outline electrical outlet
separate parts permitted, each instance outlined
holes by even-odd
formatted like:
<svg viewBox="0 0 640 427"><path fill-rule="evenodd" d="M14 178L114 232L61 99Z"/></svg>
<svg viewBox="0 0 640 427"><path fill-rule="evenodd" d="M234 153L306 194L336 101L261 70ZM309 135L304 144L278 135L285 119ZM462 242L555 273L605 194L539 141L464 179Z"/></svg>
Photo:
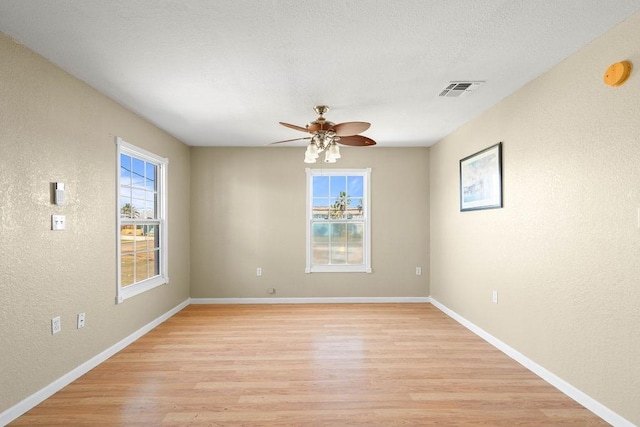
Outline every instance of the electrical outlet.
<svg viewBox="0 0 640 427"><path fill-rule="evenodd" d="M85 325L85 313L79 313L77 317L77 328L79 329L84 327Z"/></svg>
<svg viewBox="0 0 640 427"><path fill-rule="evenodd" d="M66 224L66 219L65 215L52 215L51 220L52 218L52 230L57 231L65 230Z"/></svg>
<svg viewBox="0 0 640 427"><path fill-rule="evenodd" d="M416 275L420 275L422 274L422 270L421 267L416 267Z"/></svg>
<svg viewBox="0 0 640 427"><path fill-rule="evenodd" d="M51 324L52 334L55 334L61 331L61 320L60 316L58 316L52 319L51 320Z"/></svg>
<svg viewBox="0 0 640 427"><path fill-rule="evenodd" d="M496 304L498 303L498 292L497 290L493 290L492 293L492 302Z"/></svg>
<svg viewBox="0 0 640 427"><path fill-rule="evenodd" d="M267 293L270 294L275 294L276 292L275 288L269 288L268 290L267 288Z"/></svg>
<svg viewBox="0 0 640 427"><path fill-rule="evenodd" d="M258 277L262 276L262 268L260 267L259 266L256 270L256 274Z"/></svg>

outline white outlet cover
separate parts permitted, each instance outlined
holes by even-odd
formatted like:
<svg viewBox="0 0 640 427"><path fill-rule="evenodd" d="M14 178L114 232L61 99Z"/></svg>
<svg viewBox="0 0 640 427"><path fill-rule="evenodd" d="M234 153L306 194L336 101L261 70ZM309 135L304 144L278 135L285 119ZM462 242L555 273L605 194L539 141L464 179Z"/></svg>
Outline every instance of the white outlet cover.
<svg viewBox="0 0 640 427"><path fill-rule="evenodd" d="M66 219L65 215L52 215L52 230L57 231L64 230L65 228L66 223Z"/></svg>
<svg viewBox="0 0 640 427"><path fill-rule="evenodd" d="M61 318L58 316L52 319L51 318L51 322L52 334L55 334L61 331Z"/></svg>

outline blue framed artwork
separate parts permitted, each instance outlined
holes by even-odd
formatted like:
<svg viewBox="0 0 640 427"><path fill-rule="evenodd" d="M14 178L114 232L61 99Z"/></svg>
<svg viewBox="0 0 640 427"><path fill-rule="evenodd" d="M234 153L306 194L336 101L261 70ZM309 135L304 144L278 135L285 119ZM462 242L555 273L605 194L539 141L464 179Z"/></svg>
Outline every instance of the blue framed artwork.
<svg viewBox="0 0 640 427"><path fill-rule="evenodd" d="M494 145L460 160L460 211L466 211L486 209L503 208L502 193L502 142Z"/></svg>

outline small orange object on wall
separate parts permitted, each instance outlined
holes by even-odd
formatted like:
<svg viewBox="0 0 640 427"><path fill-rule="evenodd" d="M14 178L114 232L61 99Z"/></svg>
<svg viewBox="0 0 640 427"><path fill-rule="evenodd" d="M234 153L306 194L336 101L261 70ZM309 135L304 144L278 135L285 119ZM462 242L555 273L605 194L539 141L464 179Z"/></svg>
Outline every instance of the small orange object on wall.
<svg viewBox="0 0 640 427"><path fill-rule="evenodd" d="M621 86L627 80L630 75L632 66L629 61L623 61L611 64L607 69L603 77L604 83L610 86L615 87Z"/></svg>

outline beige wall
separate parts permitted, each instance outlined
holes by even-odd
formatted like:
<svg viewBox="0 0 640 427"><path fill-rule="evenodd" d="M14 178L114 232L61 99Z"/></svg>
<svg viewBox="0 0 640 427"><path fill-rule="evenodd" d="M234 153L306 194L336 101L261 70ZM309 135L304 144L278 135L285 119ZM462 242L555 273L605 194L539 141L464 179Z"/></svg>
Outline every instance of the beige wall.
<svg viewBox="0 0 640 427"><path fill-rule="evenodd" d="M429 214L428 191L428 148L389 149L345 147L335 168L371 168L372 273L305 274L305 219L306 177L303 159L304 148L265 147L261 148L191 148L191 186L193 195L191 203L191 297L203 298L269 297L266 289L276 288L275 297L425 297L429 295L428 274L428 232ZM415 266L423 267L423 276L415 276ZM263 277L256 277L256 267L263 267Z"/></svg>
<svg viewBox="0 0 640 427"><path fill-rule="evenodd" d="M34 393L182 302L189 297L189 244L188 240L189 178L189 148L28 50L0 34L0 409L0 413ZM116 269L115 164L116 158L115 135L169 159L170 283L115 306ZM50 198L50 182L63 181L67 187L67 204L61 207L52 204ZM66 214L67 230L59 232L50 231L51 214ZM50 319L59 315L62 319L62 332L51 335ZM75 329L75 316L81 312L86 312L86 328Z"/></svg>
<svg viewBox="0 0 640 427"><path fill-rule="evenodd" d="M431 296L632 422L640 424L640 98L640 13L636 15L431 148L430 157L431 221ZM501 140L504 144L504 209L459 213L458 160ZM626 59L636 64L636 71L622 88L605 87L601 77L609 64ZM499 291L499 304L491 304L491 292Z"/></svg>

